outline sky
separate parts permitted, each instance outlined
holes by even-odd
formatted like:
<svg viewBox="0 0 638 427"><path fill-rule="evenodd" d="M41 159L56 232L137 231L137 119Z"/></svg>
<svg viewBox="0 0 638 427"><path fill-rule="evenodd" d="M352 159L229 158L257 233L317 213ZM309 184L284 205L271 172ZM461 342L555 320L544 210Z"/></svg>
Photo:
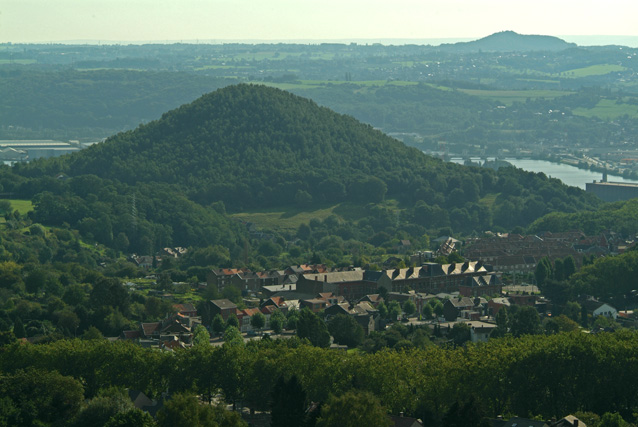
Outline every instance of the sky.
<svg viewBox="0 0 638 427"><path fill-rule="evenodd" d="M87 41L109 42L172 41L270 41L432 39L475 39L509 29L522 34L537 34L559 36L608 35L615 36L638 36L638 0L337 0L27 0L0 0L0 43Z"/></svg>

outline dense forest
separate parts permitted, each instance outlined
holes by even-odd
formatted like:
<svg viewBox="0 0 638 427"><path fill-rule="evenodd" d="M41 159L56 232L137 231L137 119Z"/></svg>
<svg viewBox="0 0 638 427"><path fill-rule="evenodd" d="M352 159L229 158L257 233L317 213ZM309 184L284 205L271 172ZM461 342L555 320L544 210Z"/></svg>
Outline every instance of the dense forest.
<svg viewBox="0 0 638 427"><path fill-rule="evenodd" d="M174 353L153 351L128 343L111 343L101 340L72 340L34 346L16 344L4 348L0 354L1 384L6 394L2 401L5 408L12 408L4 418L5 425L26 415L45 422L51 421L52 413L71 419L89 415L86 408L80 412L82 395L94 400L107 387L132 388L156 397L165 391L198 393L204 396L220 392L227 403L240 403L254 410L275 410L278 393L286 393L285 389L277 388L277 378L298 380L302 407L311 402L327 402L331 395L371 393L385 409L394 414L401 412L421 419L428 425L480 425L483 418L506 414L548 419L574 413L583 419L594 420L607 413L618 413L632 421L636 410L636 355L638 338L633 331L589 335L579 332L497 339L482 345L469 345L455 349L434 347L403 352L383 351L372 354L359 354L331 351L309 346L296 339L228 345L218 348L207 345ZM27 400L23 386L35 383L42 384L44 377L52 384L68 383L57 395L39 394ZM304 423L304 411L296 411L298 425ZM63 408L56 404L56 400L67 402ZM29 404L36 404L35 409L28 414Z"/></svg>

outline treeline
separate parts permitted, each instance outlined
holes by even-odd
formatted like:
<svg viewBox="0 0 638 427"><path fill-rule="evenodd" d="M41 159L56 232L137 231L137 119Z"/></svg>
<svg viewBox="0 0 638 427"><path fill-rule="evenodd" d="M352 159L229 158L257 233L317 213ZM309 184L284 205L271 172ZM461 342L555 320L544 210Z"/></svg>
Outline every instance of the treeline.
<svg viewBox="0 0 638 427"><path fill-rule="evenodd" d="M193 202L167 184L140 183L134 187L114 180L106 180L90 174L70 178L56 173L60 166L55 162L35 162L30 168L43 166L35 175L34 169L26 170L26 178L19 175L23 170L20 165L14 169L4 168L0 173L0 186L18 198L32 200L35 209L29 213L28 221L47 225L78 230L84 240L99 243L118 251L128 253L153 254L167 246L195 246L222 245L232 249L241 244L241 237L244 233L239 224L216 210Z"/></svg>
<svg viewBox="0 0 638 427"><path fill-rule="evenodd" d="M593 259L585 259L586 263L582 268L566 277L559 277L554 274L552 278L543 281L541 288L544 294L557 303L574 300L580 295L592 295L600 297L609 302L619 310L630 308L636 304L636 294L635 275L638 270L638 250L633 248L627 252L619 255Z"/></svg>
<svg viewBox="0 0 638 427"><path fill-rule="evenodd" d="M611 230L626 235L631 235L638 232L638 200L632 200L603 204L596 210L584 210L571 213L563 212L553 212L533 222L527 230L531 233L535 233L543 231L559 232L563 232L571 230L581 230L588 235L594 235L606 230Z"/></svg>
<svg viewBox="0 0 638 427"><path fill-rule="evenodd" d="M623 331L594 335L577 333L497 339L485 344L454 349L430 348L405 352L385 351L370 354L330 351L304 345L295 339L280 341L262 340L259 344L229 345L214 349L208 345L173 353L152 351L129 343L109 343L105 341L60 341L45 345L15 345L4 348L0 355L0 368L6 376L27 368L55 371L80 381L87 397L95 396L101 389L112 386L131 388L156 396L167 389L172 393L188 391L207 396L220 392L228 403L242 402L251 409L268 410L277 378L296 376L309 401L325 402L331 394L339 396L351 390L371 392L392 414L402 412L422 419L429 425L441 425L443 418L456 407L471 405L478 419L507 414L548 419L578 412L606 413L617 412L632 422L638 404L636 359L638 338L635 332Z"/></svg>

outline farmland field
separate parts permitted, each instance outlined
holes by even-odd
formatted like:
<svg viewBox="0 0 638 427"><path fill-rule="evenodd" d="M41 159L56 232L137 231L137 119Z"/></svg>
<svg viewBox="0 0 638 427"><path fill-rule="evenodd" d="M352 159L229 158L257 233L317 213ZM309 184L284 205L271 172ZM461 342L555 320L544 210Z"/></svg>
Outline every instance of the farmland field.
<svg viewBox="0 0 638 427"><path fill-rule="evenodd" d="M609 64L598 64L587 67L566 71L562 74L566 77L575 78L580 78L584 77L593 76L605 75L614 72L620 72L628 70L624 67L619 65Z"/></svg>
<svg viewBox="0 0 638 427"><path fill-rule="evenodd" d="M18 64L25 65L32 64L36 63L36 60L32 59L0 59L0 65L9 64Z"/></svg>
<svg viewBox="0 0 638 427"><path fill-rule="evenodd" d="M12 209L16 210L22 215L24 215L33 210L33 205L31 201L29 200L9 200L3 199L10 202L12 207Z"/></svg>
<svg viewBox="0 0 638 427"><path fill-rule="evenodd" d="M528 99L539 99L537 98L552 99L571 94L571 92L565 91L541 90L526 90L516 91L492 90L460 89L460 91L469 95L477 96L501 102L507 105L511 105L515 102L524 102Z"/></svg>
<svg viewBox="0 0 638 427"><path fill-rule="evenodd" d="M621 103L617 103L615 100L607 99L601 99L595 107L591 109L581 108L577 108L573 110L573 114L585 117L597 117L603 119L614 119L626 115L634 118L638 118L638 105L633 105Z"/></svg>

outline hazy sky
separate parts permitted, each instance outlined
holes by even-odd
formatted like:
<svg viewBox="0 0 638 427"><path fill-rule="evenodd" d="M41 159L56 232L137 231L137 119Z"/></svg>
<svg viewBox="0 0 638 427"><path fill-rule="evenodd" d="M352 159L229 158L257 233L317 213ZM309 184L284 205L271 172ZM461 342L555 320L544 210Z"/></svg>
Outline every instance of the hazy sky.
<svg viewBox="0 0 638 427"><path fill-rule="evenodd" d="M503 30L512 30L523 34L568 35L613 35L638 36L638 1L633 0L335 0L37 0L0 0L0 42L35 42L81 40L111 41L228 40L303 40L478 38Z"/></svg>

